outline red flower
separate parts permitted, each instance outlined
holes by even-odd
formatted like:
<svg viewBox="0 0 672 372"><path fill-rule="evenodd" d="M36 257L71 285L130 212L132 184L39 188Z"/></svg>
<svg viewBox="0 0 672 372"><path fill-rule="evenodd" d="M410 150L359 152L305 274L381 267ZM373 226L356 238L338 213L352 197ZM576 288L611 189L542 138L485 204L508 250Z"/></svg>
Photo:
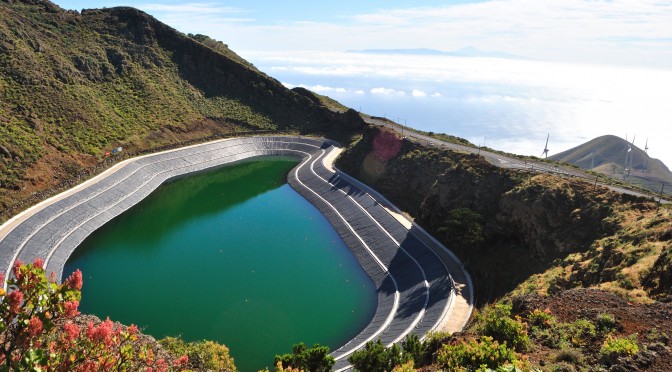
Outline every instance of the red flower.
<svg viewBox="0 0 672 372"><path fill-rule="evenodd" d="M33 266L36 267L43 269L44 267L44 263L43 259L39 258L36 258L33 263Z"/></svg>
<svg viewBox="0 0 672 372"><path fill-rule="evenodd" d="M71 288L77 290L81 290L83 283L82 275L81 271L78 269L70 275L71 276L66 279L66 284Z"/></svg>
<svg viewBox="0 0 672 372"><path fill-rule="evenodd" d="M128 327L128 333L132 335L137 334L138 332L138 328L137 326L132 324L132 325Z"/></svg>
<svg viewBox="0 0 672 372"><path fill-rule="evenodd" d="M22 292L18 290L14 290L16 291L11 292L7 297L10 308L10 312L14 313L15 314L20 312L22 303L24 298L24 296Z"/></svg>
<svg viewBox="0 0 672 372"><path fill-rule="evenodd" d="M96 342L101 342L107 346L111 346L113 341L113 325L112 321L108 318L97 326L93 326L92 322L88 322L86 334L88 338L92 341Z"/></svg>
<svg viewBox="0 0 672 372"><path fill-rule="evenodd" d="M23 276L20 269L22 265L22 261L21 263L20 259L17 259L14 264L13 269L13 273L15 277L17 280L21 280L21 279Z"/></svg>
<svg viewBox="0 0 672 372"><path fill-rule="evenodd" d="M189 359L187 355L183 355L173 362L174 366L179 368L183 368L187 366Z"/></svg>
<svg viewBox="0 0 672 372"><path fill-rule="evenodd" d="M43 325L42 321L38 318L36 317L32 317L29 321L28 326L28 330L27 328L28 333L31 337L35 337L41 334L43 330Z"/></svg>
<svg viewBox="0 0 672 372"><path fill-rule="evenodd" d="M78 326L69 321L65 323L64 328L66 332L68 341L72 341L76 339L79 335L80 334L80 330Z"/></svg>
<svg viewBox="0 0 672 372"><path fill-rule="evenodd" d="M75 317L79 314L78 307L79 302L77 301L67 301L65 302L64 303L64 317L69 318Z"/></svg>
<svg viewBox="0 0 672 372"><path fill-rule="evenodd" d="M158 372L165 372L168 370L168 366L166 363L164 359L158 359L155 364L155 367Z"/></svg>

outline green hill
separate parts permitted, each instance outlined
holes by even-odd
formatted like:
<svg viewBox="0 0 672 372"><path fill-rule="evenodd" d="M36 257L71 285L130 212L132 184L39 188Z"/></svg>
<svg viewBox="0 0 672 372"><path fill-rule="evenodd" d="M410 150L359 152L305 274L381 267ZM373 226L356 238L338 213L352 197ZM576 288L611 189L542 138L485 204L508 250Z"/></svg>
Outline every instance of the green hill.
<svg viewBox="0 0 672 372"><path fill-rule="evenodd" d="M611 135L606 135L594 139L573 148L552 156L549 159L573 164L581 168L605 174L611 177L621 179L627 178L628 182L655 192L660 192L662 181L669 185L672 181L672 173L662 161L649 157L645 151L636 146L632 146L632 149L628 155L629 142L619 137ZM627 154L628 161L627 166L625 164ZM671 190L667 189L668 196Z"/></svg>
<svg viewBox="0 0 672 372"><path fill-rule="evenodd" d="M265 75L231 51L222 43L202 35L185 35L136 9L122 7L78 12L65 10L46 0L0 0L0 210L5 210L16 201L51 187L101 162L107 150L120 146L127 152L245 130L286 130L319 134L358 127L364 124L354 111L336 112L302 94L287 89L277 81Z"/></svg>

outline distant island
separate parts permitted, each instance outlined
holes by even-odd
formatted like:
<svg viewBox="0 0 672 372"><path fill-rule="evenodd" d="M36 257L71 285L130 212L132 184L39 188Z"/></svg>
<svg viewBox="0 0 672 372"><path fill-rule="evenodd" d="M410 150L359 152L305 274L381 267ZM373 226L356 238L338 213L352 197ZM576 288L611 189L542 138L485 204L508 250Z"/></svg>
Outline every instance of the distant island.
<svg viewBox="0 0 672 372"><path fill-rule="evenodd" d="M489 58L512 59L529 59L524 57L500 51L486 51L478 49L472 46L468 46L461 49L453 51L445 51L434 49L422 48L400 49L374 49L352 50L347 50L346 53L373 54L389 54L412 55L450 56L459 57L478 57Z"/></svg>

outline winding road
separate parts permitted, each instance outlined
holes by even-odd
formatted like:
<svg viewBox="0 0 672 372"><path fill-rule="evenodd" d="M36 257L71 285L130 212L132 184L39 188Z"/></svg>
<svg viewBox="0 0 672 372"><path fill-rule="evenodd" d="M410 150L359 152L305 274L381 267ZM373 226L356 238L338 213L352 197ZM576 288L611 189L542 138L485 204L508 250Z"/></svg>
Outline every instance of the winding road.
<svg viewBox="0 0 672 372"><path fill-rule="evenodd" d="M376 286L378 303L375 314L367 326L355 337L332 353L336 360L335 371L351 369L347 357L371 340L381 339L385 345L395 344L411 333L424 337L429 331L438 330L453 332L461 330L469 318L473 307L473 292L470 278L456 257L417 225L403 218L393 205L373 190L333 167L331 163L339 149L333 141L301 137L246 137L218 141L136 158L124 162L86 183L37 205L0 226L0 267L8 278L15 261L30 262L39 257L44 258L47 272L54 272L60 279L66 260L82 241L95 230L143 199L163 183L173 178L255 157L273 155L289 155L301 158L301 163L291 171L288 180L291 186L320 210L334 227Z"/></svg>

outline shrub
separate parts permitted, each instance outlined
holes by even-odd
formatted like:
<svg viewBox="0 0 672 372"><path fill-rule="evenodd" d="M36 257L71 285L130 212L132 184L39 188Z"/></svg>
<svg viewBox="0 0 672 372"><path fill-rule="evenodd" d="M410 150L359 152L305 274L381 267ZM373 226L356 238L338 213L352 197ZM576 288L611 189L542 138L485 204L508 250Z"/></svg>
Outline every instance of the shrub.
<svg viewBox="0 0 672 372"><path fill-rule="evenodd" d="M410 360L405 363L394 367L392 371L393 372L412 372L416 371L414 367L414 363L413 360Z"/></svg>
<svg viewBox="0 0 672 372"><path fill-rule="evenodd" d="M572 345L577 346L585 346L597 335L597 331L595 325L587 319L579 319L572 323L568 327L568 331Z"/></svg>
<svg viewBox="0 0 672 372"><path fill-rule="evenodd" d="M512 349L507 348L506 344L500 344L490 336L483 336L480 341L472 340L466 342L462 341L455 343L443 345L439 351L437 357L437 362L443 367L452 371L461 371L472 370L484 367L494 369L509 364L515 365L517 361L515 353Z"/></svg>
<svg viewBox="0 0 672 372"><path fill-rule="evenodd" d="M189 342L188 343L181 339L173 337L166 337L158 342L171 354L174 355L186 355L188 358L187 368L195 370L235 371L234 359L230 356L229 349L225 346L212 341Z"/></svg>
<svg viewBox="0 0 672 372"><path fill-rule="evenodd" d="M636 341L636 333L627 338L608 336L603 345L600 351L600 361L607 364L614 364L620 356L633 356L639 352L639 348Z"/></svg>
<svg viewBox="0 0 672 372"><path fill-rule="evenodd" d="M458 244L463 247L477 247L483 244L485 240L483 217L478 213L468 208L458 208L450 211L446 217L443 226L438 228L437 232L442 233L456 244Z"/></svg>
<svg viewBox="0 0 672 372"><path fill-rule="evenodd" d="M530 343L526 328L526 323L523 323L519 317L511 318L511 306L499 304L488 309L482 314L477 314L477 330L480 334L491 337L500 342L505 342L516 350L521 351L526 350Z"/></svg>
<svg viewBox="0 0 672 372"><path fill-rule="evenodd" d="M330 371L335 362L334 356L329 355L329 347L325 346L321 346L318 344L314 344L312 348L308 348L304 343L294 344L292 354L276 355L274 361L274 365L282 367L290 367L306 371L317 372Z"/></svg>
<svg viewBox="0 0 672 372"><path fill-rule="evenodd" d="M558 352L554 359L555 362L563 362L568 363L574 365L580 364L582 360L583 355L579 350L573 349L563 349Z"/></svg>
<svg viewBox="0 0 672 372"><path fill-rule="evenodd" d="M527 319L531 327L535 327L544 328L549 328L556 322L556 318L551 313L550 309L546 308L545 310L535 309L528 315Z"/></svg>
<svg viewBox="0 0 672 372"><path fill-rule="evenodd" d="M425 352L422 364L427 364L432 362L432 359L435 354L441 347L441 346L449 341L451 337L451 334L444 332L430 332L426 337L423 343L423 345Z"/></svg>
<svg viewBox="0 0 672 372"><path fill-rule="evenodd" d="M413 361L415 365L421 365L425 359L425 345L419 339L417 335L413 334L409 334L402 343L403 357L405 361L409 360Z"/></svg>
<svg viewBox="0 0 672 372"><path fill-rule="evenodd" d="M597 316L595 321L596 329L599 334L604 335L616 330L619 325L618 321L615 319L613 315L606 313L602 313Z"/></svg>
<svg viewBox="0 0 672 372"><path fill-rule="evenodd" d="M77 270L62 284L55 283L54 278L46 279L42 259L36 259L33 264L24 265L18 260L13 267L14 278L7 280L8 292L0 288L0 370L37 370L61 371L80 370L138 370L153 369L164 372L173 366L177 370L182 370L189 361L186 355L175 360L172 366L165 359L157 357L156 352L149 344L138 342L138 330L136 326L125 327L108 319L98 324L90 321L84 326L77 323L78 307L83 283L81 271ZM4 281L0 273L0 282Z"/></svg>
<svg viewBox="0 0 672 372"><path fill-rule="evenodd" d="M386 372L391 370L396 366L402 364L402 354L399 347L396 343L392 347L386 348L382 343L380 339L375 342L369 341L365 346L365 348L355 351L348 359L355 369L359 371L374 372Z"/></svg>

